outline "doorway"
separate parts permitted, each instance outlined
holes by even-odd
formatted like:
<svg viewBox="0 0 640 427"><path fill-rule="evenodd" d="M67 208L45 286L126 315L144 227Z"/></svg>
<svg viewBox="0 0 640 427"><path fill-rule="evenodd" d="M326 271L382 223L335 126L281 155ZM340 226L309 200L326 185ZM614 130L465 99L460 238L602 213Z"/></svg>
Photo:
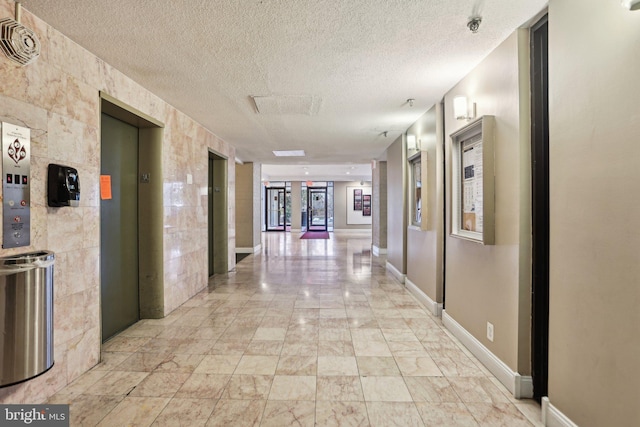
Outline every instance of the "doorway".
<svg viewBox="0 0 640 427"><path fill-rule="evenodd" d="M285 187L265 187L266 194L265 215L266 231L286 231L287 219L287 193Z"/></svg>
<svg viewBox="0 0 640 427"><path fill-rule="evenodd" d="M308 187L307 204L308 211L307 216L307 231L327 231L327 187Z"/></svg>
<svg viewBox="0 0 640 427"><path fill-rule="evenodd" d="M532 104L532 246L532 376L535 400L540 401L542 397L547 396L548 386L548 345L549 323L549 139L548 86L548 19L546 15L531 28L531 82Z"/></svg>
<svg viewBox="0 0 640 427"><path fill-rule="evenodd" d="M227 273L228 269L228 218L227 205L228 201L227 190L227 181L228 177L227 164L227 159L209 151L208 174L208 249L209 254L208 265L209 278L215 274Z"/></svg>

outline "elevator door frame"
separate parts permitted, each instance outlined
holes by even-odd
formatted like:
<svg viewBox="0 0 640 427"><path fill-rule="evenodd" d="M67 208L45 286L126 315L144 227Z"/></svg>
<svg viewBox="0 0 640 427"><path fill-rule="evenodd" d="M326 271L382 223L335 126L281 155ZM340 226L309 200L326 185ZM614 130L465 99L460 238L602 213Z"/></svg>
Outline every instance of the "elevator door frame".
<svg viewBox="0 0 640 427"><path fill-rule="evenodd" d="M138 128L138 181L138 291L139 319L156 319L164 317L164 245L163 241L164 231L162 153L164 127L163 123L103 92L99 92L101 113L103 113ZM104 314L101 307L100 313L101 321ZM100 253L101 258L107 255Z"/></svg>

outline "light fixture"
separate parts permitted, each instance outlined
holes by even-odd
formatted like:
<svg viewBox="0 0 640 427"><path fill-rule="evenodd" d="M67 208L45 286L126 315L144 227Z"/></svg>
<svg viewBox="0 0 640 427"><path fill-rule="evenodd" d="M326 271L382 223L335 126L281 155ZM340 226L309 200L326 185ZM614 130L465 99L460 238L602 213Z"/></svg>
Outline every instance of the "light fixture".
<svg viewBox="0 0 640 427"><path fill-rule="evenodd" d="M386 138L388 134L388 131L384 131L383 133L382 131L382 135Z"/></svg>
<svg viewBox="0 0 640 427"><path fill-rule="evenodd" d="M416 150L417 148L416 140L416 136L414 135L408 134L407 137L407 149L410 150Z"/></svg>
<svg viewBox="0 0 640 427"><path fill-rule="evenodd" d="M305 155L305 151L303 150L274 150L276 151L272 151L275 156L280 157L304 157Z"/></svg>
<svg viewBox="0 0 640 427"><path fill-rule="evenodd" d="M466 97L462 96L458 96L453 99L453 103L454 115L457 120L470 120L475 118L476 112L476 104L472 103L470 109Z"/></svg>
<svg viewBox="0 0 640 427"><path fill-rule="evenodd" d="M415 99L411 98L408 98L406 102L408 103L410 107L413 107L414 105Z"/></svg>
<svg viewBox="0 0 640 427"><path fill-rule="evenodd" d="M640 0L622 0L622 6L629 10L640 10Z"/></svg>

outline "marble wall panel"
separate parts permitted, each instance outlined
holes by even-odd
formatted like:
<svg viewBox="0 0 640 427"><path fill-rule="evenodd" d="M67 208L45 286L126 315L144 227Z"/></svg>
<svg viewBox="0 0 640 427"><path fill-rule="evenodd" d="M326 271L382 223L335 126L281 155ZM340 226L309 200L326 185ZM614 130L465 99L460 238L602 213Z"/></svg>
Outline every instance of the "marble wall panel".
<svg viewBox="0 0 640 427"><path fill-rule="evenodd" d="M55 366L44 375L19 385L0 389L0 403L40 403L97 363L100 352L100 212L99 185L100 161L100 92L106 93L164 124L162 153L164 222L164 311L167 315L208 284L207 225L208 152L213 151L229 159L229 266L233 266L235 239L233 184L235 149L190 118L24 9L21 23L35 31L42 45L41 55L35 63L23 68L0 56L0 120L31 128L32 157L31 206L32 238L30 247L0 250L0 257L44 249L53 250L57 256L54 274L54 301ZM78 168L80 174L81 199L79 208L48 208L46 201L46 171L49 163L59 163ZM14 3L8 0L0 0L0 14L13 17ZM193 182L186 182L189 173Z"/></svg>

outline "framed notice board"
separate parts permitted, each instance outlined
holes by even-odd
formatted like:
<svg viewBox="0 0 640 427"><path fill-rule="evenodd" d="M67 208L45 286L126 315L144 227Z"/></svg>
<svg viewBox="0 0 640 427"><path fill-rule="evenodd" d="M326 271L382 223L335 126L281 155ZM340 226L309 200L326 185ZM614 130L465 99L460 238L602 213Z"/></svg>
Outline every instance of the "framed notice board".
<svg viewBox="0 0 640 427"><path fill-rule="evenodd" d="M452 151L451 220L451 235L460 238L488 245L494 244L494 116L483 116L457 131L451 135Z"/></svg>

